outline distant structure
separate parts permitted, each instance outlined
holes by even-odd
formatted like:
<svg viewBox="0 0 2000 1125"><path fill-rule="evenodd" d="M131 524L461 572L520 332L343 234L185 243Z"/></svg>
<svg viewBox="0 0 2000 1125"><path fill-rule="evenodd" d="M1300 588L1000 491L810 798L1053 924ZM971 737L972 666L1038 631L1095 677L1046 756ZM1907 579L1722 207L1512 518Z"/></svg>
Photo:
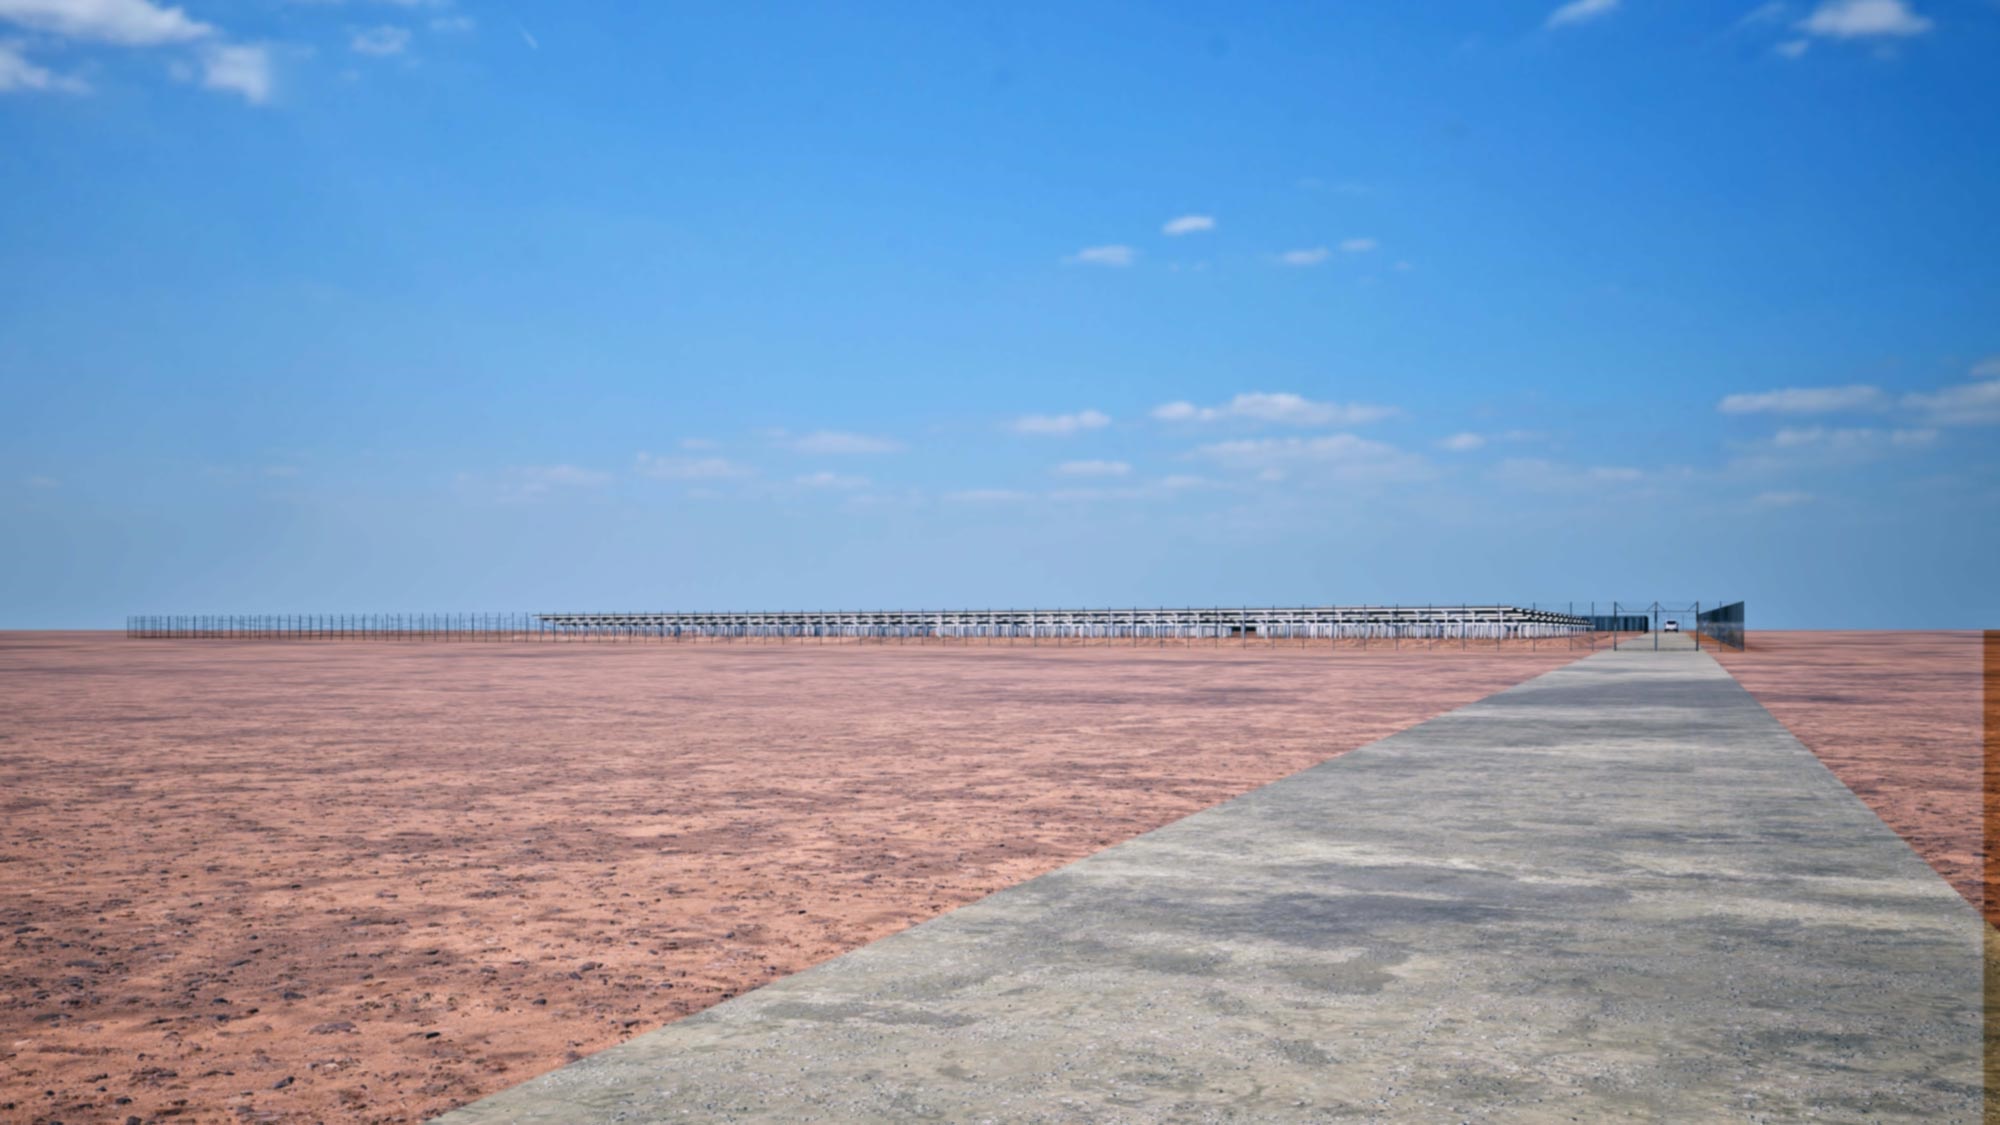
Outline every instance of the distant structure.
<svg viewBox="0 0 2000 1125"><path fill-rule="evenodd" d="M674 613L544 613L536 616L561 630L637 629L672 636L762 637L1116 639L1205 639L1254 637L1276 639L1438 638L1552 638L1591 631L1590 616L1548 609L1489 604L1485 606L1370 606L1193 608L704 612Z"/></svg>
<svg viewBox="0 0 2000 1125"><path fill-rule="evenodd" d="M1693 635L1742 648L1742 602L1704 612L1699 605L1634 607L1614 602L1559 609L1511 605L1138 608L1122 609L988 609L966 610L617 612L463 614L144 615L127 618L127 636L138 639L224 639L469 641L855 640L1060 641L1203 641L1207 640L1452 642L1595 638L1656 631L1667 621Z"/></svg>

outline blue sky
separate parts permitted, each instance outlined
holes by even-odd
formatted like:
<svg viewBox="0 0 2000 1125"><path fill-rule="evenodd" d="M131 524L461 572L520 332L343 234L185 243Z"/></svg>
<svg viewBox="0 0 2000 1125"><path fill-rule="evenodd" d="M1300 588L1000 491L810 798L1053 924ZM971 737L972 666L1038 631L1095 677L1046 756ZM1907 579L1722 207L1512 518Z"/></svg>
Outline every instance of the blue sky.
<svg viewBox="0 0 2000 1125"><path fill-rule="evenodd" d="M1981 0L1193 5L511 5L464 0L0 0L0 626L115 626L128 612L1749 599L1753 626L1973 626L2000 624L2000 109L2000 5Z"/></svg>

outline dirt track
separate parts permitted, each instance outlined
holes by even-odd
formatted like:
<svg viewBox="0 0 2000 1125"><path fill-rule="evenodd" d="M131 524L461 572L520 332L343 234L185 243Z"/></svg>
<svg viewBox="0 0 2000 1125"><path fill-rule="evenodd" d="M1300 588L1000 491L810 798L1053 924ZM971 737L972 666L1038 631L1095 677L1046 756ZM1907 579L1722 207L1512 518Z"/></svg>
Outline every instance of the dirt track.
<svg viewBox="0 0 2000 1125"><path fill-rule="evenodd" d="M664 647L131 642L104 636L0 634L0 1121L416 1121L1527 678L1582 653L1357 651L740 646Z"/></svg>

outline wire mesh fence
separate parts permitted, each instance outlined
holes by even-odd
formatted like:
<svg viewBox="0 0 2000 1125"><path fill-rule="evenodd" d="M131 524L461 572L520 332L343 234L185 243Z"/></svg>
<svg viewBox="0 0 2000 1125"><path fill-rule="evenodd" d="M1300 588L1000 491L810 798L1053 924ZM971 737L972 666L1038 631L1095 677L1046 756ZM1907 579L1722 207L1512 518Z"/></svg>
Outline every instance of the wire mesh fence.
<svg viewBox="0 0 2000 1125"><path fill-rule="evenodd" d="M463 643L872 643L1221 645L1225 643L1369 648L1590 648L1617 644L1620 636L1646 632L1653 619L1615 604L1569 603L1562 606L1467 605L1100 609L557 613L444 613L136 615L126 620L129 638L309 642Z"/></svg>
<svg viewBox="0 0 2000 1125"><path fill-rule="evenodd" d="M1737 650L1743 650L1747 642L1745 626L1745 604L1739 601L1711 609L1697 612L1698 635Z"/></svg>

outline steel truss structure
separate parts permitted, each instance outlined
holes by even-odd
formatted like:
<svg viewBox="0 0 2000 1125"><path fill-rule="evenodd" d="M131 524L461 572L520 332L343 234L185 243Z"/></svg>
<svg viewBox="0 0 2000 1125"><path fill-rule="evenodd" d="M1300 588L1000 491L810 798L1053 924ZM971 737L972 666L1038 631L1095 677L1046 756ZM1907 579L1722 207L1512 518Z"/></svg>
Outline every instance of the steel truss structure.
<svg viewBox="0 0 2000 1125"><path fill-rule="evenodd" d="M127 619L127 635L136 638L449 641L788 639L920 640L1133 641L1256 639L1277 641L1526 640L1583 637L1604 629L1592 606L1561 610L1503 605L1417 606L1356 606L1309 607L696 612L442 614L214 615L138 616Z"/></svg>
<svg viewBox="0 0 2000 1125"><path fill-rule="evenodd" d="M631 630L674 637L1033 639L1209 639L1251 637L1290 640L1365 638L1519 638L1564 636L1589 631L1589 618L1565 612L1500 605L1435 607L1376 606L1107 609L816 611L664 613L545 613L537 616L558 630Z"/></svg>

